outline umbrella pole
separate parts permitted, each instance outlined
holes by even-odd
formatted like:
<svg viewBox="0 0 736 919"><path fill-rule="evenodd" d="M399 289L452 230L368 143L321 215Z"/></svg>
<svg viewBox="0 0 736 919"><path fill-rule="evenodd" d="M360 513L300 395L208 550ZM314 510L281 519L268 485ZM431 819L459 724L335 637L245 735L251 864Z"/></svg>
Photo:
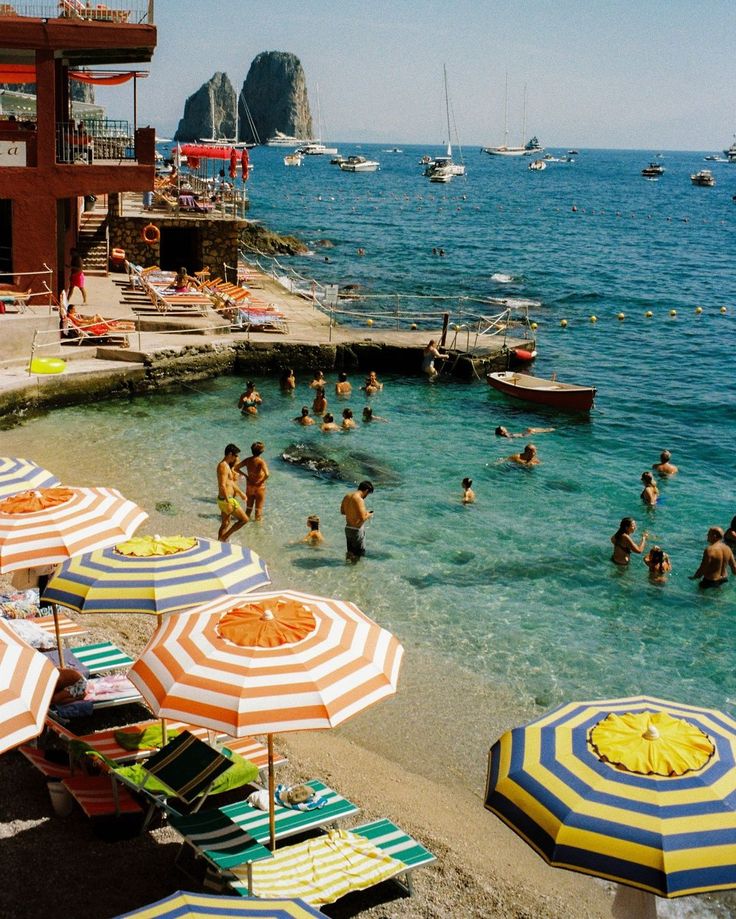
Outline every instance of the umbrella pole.
<svg viewBox="0 0 736 919"><path fill-rule="evenodd" d="M612 906L611 914L614 919L657 919L657 907L656 898L653 894L646 891L619 884L617 888Z"/></svg>
<svg viewBox="0 0 736 919"><path fill-rule="evenodd" d="M269 819L270 847L273 852L276 847L275 832L275 792L274 759L273 735L269 733L267 736L268 760L268 780L269 802Z"/></svg>
<svg viewBox="0 0 736 919"><path fill-rule="evenodd" d="M162 747L166 745L168 741L167 738L167 726L165 718L161 718Z"/></svg>
<svg viewBox="0 0 736 919"><path fill-rule="evenodd" d="M63 648L58 615L58 609L56 604L52 604L52 607L54 622L55 635L57 643L57 650L59 661L59 667L64 668Z"/></svg>

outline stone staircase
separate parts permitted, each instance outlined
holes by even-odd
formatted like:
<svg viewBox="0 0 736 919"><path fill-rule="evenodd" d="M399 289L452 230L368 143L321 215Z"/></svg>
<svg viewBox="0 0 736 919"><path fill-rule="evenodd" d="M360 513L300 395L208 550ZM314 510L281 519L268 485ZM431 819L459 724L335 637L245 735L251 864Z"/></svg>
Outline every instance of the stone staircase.
<svg viewBox="0 0 736 919"><path fill-rule="evenodd" d="M106 234L107 218L106 211L92 211L82 214L78 240L78 249L83 260L85 275L107 276L109 266Z"/></svg>

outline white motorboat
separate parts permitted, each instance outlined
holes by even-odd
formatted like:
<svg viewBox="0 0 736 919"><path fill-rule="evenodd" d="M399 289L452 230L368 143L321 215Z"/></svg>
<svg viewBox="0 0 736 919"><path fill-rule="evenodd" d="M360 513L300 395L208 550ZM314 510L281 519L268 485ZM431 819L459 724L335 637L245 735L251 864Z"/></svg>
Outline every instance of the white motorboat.
<svg viewBox="0 0 736 919"><path fill-rule="evenodd" d="M543 170L547 168L546 162L542 159L536 159L528 164L528 169L534 171L539 171Z"/></svg>
<svg viewBox="0 0 736 919"><path fill-rule="evenodd" d="M436 167L429 175L429 181L433 183L448 183L453 179L455 174L449 169L446 167Z"/></svg>
<svg viewBox="0 0 736 919"><path fill-rule="evenodd" d="M728 161L732 163L736 163L736 136L734 140L731 144L727 150L726 148L723 152Z"/></svg>
<svg viewBox="0 0 736 919"><path fill-rule="evenodd" d="M429 161L425 168L424 175L431 178L436 172L447 173L453 176L464 176L466 173L466 168L464 164L455 164L451 156L439 156L434 159Z"/></svg>
<svg viewBox="0 0 736 919"><path fill-rule="evenodd" d="M298 148L296 152L300 153L306 156L323 155L327 155L334 156L338 154L338 149L335 147L328 147L320 142L313 142L304 144Z"/></svg>
<svg viewBox="0 0 736 919"><path fill-rule="evenodd" d="M302 144L313 143L312 139L306 138L299 138L287 135L277 130L274 134L264 142L268 146L282 146L295 148Z"/></svg>
<svg viewBox="0 0 736 919"><path fill-rule="evenodd" d="M641 171L641 176L648 178L656 178L664 174L665 168L661 163L655 162L650 162L648 166L644 167Z"/></svg>
<svg viewBox="0 0 736 919"><path fill-rule="evenodd" d="M293 152L284 156L284 166L301 166L303 161L303 155L297 152Z"/></svg>
<svg viewBox="0 0 736 919"><path fill-rule="evenodd" d="M339 167L342 171L353 172L374 172L378 170L381 165L376 161L367 159L366 157L357 155L351 155L343 162L339 163Z"/></svg>
<svg viewBox="0 0 736 919"><path fill-rule="evenodd" d="M716 182L715 178L710 170L706 169L700 171L697 173L690 176L693 185L704 187L711 187L715 186Z"/></svg>

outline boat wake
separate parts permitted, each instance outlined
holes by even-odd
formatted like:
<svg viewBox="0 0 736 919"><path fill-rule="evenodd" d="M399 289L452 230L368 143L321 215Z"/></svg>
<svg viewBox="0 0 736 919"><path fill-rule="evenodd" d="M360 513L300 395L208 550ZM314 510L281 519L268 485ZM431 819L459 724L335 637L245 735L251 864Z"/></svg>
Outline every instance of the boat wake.
<svg viewBox="0 0 736 919"><path fill-rule="evenodd" d="M505 273L497 272L491 276L490 280L496 283L503 284L507 284L514 283L517 279L512 275Z"/></svg>
<svg viewBox="0 0 736 919"><path fill-rule="evenodd" d="M506 307L525 307L529 308L534 307L542 307L542 301L527 298L507 297L502 298L494 297L487 298L487 302Z"/></svg>

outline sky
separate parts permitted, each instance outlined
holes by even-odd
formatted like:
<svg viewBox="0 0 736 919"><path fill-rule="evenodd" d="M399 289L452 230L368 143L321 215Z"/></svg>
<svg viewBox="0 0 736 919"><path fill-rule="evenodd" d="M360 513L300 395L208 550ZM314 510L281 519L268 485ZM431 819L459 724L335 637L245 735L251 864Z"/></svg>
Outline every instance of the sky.
<svg viewBox="0 0 736 919"><path fill-rule="evenodd" d="M159 41L147 79L138 84L138 125L154 125L159 135L172 137L187 98L218 70L226 72L239 93L253 57L265 50L294 52L304 66L314 121L318 86L324 141L439 144L446 140L442 67L447 66L449 93L457 132L452 139L466 147L503 143L505 82L508 73L509 143L518 142L522 128L524 84L528 85L527 136L536 135L545 146L721 151L736 132L736 80L732 77L736 36L736 1L726 0L660 0L654 4L631 0L460 0L272 0L157 0L154 8ZM132 89L96 90L111 119L132 117Z"/></svg>

